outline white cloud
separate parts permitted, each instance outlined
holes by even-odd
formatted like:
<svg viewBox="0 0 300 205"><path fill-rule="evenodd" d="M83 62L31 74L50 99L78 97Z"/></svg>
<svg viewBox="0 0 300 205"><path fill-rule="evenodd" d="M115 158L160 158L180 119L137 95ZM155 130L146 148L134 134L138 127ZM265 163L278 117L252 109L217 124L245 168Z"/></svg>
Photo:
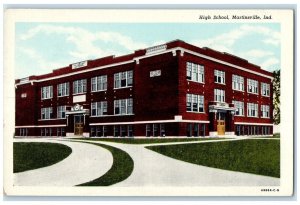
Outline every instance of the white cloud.
<svg viewBox="0 0 300 205"><path fill-rule="evenodd" d="M277 47L280 43L280 33L272 30L266 27L260 26L247 25L243 25L238 28L214 37L211 37L207 39L195 40L191 41L192 44L195 44L201 47L208 47L219 50L219 51L224 52L233 52L233 47L236 43L237 40L244 38L251 35L262 35L264 39L261 41L266 44L271 44Z"/></svg>
<svg viewBox="0 0 300 205"><path fill-rule="evenodd" d="M257 49L254 49L250 50L242 54L244 56L247 58L263 58L269 56L273 56L274 54L274 53L269 51Z"/></svg>
<svg viewBox="0 0 300 205"><path fill-rule="evenodd" d="M20 36L20 40L27 40L33 38L37 35L42 33L48 35L56 34L64 37L67 42L73 43L76 48L68 53L73 57L78 58L81 60L98 57L110 55L119 55L123 54L118 50L114 50L110 48L100 48L95 45L96 42L100 42L109 43L120 46L126 50L131 51L142 48L147 47L146 43L138 42L129 37L116 32L91 32L87 30L81 28L75 27L70 27L50 25L40 25L31 29L26 33Z"/></svg>
<svg viewBox="0 0 300 205"><path fill-rule="evenodd" d="M16 76L19 77L23 77L31 75L35 75L44 74L54 69L62 67L68 65L67 62L56 61L54 62L48 61L43 58L38 52L31 48L19 47L17 48L18 52L22 55L22 60L16 62ZM24 62L29 62L30 65L24 64Z"/></svg>
<svg viewBox="0 0 300 205"><path fill-rule="evenodd" d="M262 68L265 69L269 70L271 71L279 68L279 62L280 62L277 58L273 57L270 58L264 61L261 65Z"/></svg>

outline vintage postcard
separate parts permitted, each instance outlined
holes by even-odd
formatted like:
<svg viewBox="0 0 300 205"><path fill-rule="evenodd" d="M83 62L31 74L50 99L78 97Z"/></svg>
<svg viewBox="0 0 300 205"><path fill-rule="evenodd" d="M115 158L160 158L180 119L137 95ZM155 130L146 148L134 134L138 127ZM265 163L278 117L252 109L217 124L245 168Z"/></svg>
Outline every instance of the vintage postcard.
<svg viewBox="0 0 300 205"><path fill-rule="evenodd" d="M80 9L68 10L6 9L4 19L4 89L4 190L7 195L29 196L292 196L294 179L293 172L293 117L294 27L293 10L284 9L272 10L203 10L199 9L181 10L156 9L115 10L101 9L88 10Z"/></svg>

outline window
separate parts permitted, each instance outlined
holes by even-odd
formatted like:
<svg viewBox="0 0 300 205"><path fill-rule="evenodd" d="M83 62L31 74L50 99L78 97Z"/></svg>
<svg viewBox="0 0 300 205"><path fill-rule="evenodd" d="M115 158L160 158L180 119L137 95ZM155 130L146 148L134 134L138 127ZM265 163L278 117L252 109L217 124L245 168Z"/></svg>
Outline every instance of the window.
<svg viewBox="0 0 300 205"><path fill-rule="evenodd" d="M114 75L114 88L122 88L132 86L133 82L133 71L124 71L126 72L122 72L116 73Z"/></svg>
<svg viewBox="0 0 300 205"><path fill-rule="evenodd" d="M261 83L261 94L262 96L266 96L269 97L270 95L270 84L265 83Z"/></svg>
<svg viewBox="0 0 300 205"><path fill-rule="evenodd" d="M53 110L52 107L49 107L45 108L41 108L41 119L49 119L53 118L52 113Z"/></svg>
<svg viewBox="0 0 300 205"><path fill-rule="evenodd" d="M73 94L78 94L87 92L86 91L86 79L80 79L82 80L77 80L73 82Z"/></svg>
<svg viewBox="0 0 300 205"><path fill-rule="evenodd" d="M128 125L127 128L127 133L128 131L127 136L129 137L133 137L133 126L132 125Z"/></svg>
<svg viewBox="0 0 300 205"><path fill-rule="evenodd" d="M247 103L247 116L250 117L258 117L258 104L252 103Z"/></svg>
<svg viewBox="0 0 300 205"><path fill-rule="evenodd" d="M247 85L249 94L250 93L258 94L258 81L250 79L247 79Z"/></svg>
<svg viewBox="0 0 300 205"><path fill-rule="evenodd" d="M57 88L58 96L58 97L67 96L69 95L69 84L68 82L66 83L58 84Z"/></svg>
<svg viewBox="0 0 300 205"><path fill-rule="evenodd" d="M225 72L224 71L216 70L214 72L214 78L216 83L226 84L225 83Z"/></svg>
<svg viewBox="0 0 300 205"><path fill-rule="evenodd" d="M95 102L91 103L91 116L98 116L107 115L107 101L102 101L100 102Z"/></svg>
<svg viewBox="0 0 300 205"><path fill-rule="evenodd" d="M214 101L219 102L225 102L225 90L215 89L214 90Z"/></svg>
<svg viewBox="0 0 300 205"><path fill-rule="evenodd" d="M57 109L57 118L62 119L66 117L65 115L66 107L67 106L58 106Z"/></svg>
<svg viewBox="0 0 300 205"><path fill-rule="evenodd" d="M133 99L131 98L127 99L123 99L117 100L114 101L114 114L116 115L120 115L133 114Z"/></svg>
<svg viewBox="0 0 300 205"><path fill-rule="evenodd" d="M204 81L204 66L197 64L189 62L188 61L186 65L187 73L187 79L190 80L197 82L203 83Z"/></svg>
<svg viewBox="0 0 300 205"><path fill-rule="evenodd" d="M41 98L44 99L49 99L53 97L53 86L44 86L46 87L42 87L41 90Z"/></svg>
<svg viewBox="0 0 300 205"><path fill-rule="evenodd" d="M244 102L238 101L233 101L233 103L236 109L236 114L235 112L236 116L244 116Z"/></svg>
<svg viewBox="0 0 300 205"><path fill-rule="evenodd" d="M260 115L264 118L269 118L270 117L269 110L269 106L267 105L261 105L261 114L263 115Z"/></svg>
<svg viewBox="0 0 300 205"><path fill-rule="evenodd" d="M204 112L204 96L201 95L187 94L187 111L192 112Z"/></svg>
<svg viewBox="0 0 300 205"><path fill-rule="evenodd" d="M28 129L26 128L21 128L19 129L20 133L20 136L28 136Z"/></svg>
<svg viewBox="0 0 300 205"><path fill-rule="evenodd" d="M241 76L236 75L232 75L232 88L233 90L244 91L244 78Z"/></svg>
<svg viewBox="0 0 300 205"><path fill-rule="evenodd" d="M120 135L120 131L119 130L120 126L119 125L115 125L114 128L114 137L119 137Z"/></svg>
<svg viewBox="0 0 300 205"><path fill-rule="evenodd" d="M107 75L105 75L101 76L93 77L91 80L91 91L98 91L107 90Z"/></svg>

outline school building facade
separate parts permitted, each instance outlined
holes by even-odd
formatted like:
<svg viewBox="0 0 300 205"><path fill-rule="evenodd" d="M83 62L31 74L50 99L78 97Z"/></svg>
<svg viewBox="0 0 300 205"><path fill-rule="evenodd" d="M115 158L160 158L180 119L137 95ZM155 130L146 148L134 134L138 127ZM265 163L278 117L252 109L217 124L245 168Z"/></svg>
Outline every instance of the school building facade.
<svg viewBox="0 0 300 205"><path fill-rule="evenodd" d="M273 123L272 116L273 110L272 73L266 71L242 58L226 53L220 52L207 48L200 48L176 39L165 44L139 50L127 55L117 57L112 56L75 63L47 74L38 76L32 76L15 80L16 108L16 117L15 136L57 137L64 136L103 137L184 137L238 135L269 135L273 133Z"/></svg>

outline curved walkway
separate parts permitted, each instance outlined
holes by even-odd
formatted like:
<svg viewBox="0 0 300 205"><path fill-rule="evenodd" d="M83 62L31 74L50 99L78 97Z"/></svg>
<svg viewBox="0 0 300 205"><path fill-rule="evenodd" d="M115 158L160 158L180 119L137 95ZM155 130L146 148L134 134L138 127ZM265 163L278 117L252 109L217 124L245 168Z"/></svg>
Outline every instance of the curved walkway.
<svg viewBox="0 0 300 205"><path fill-rule="evenodd" d="M68 146L72 149L72 153L68 157L61 161L55 164L50 166L37 169L14 174L14 185L17 186L72 186L87 182L99 177L107 172L111 167L113 163L113 158L111 153L107 150L98 146L86 143L72 142L50 139L15 139L14 142L46 142L59 143Z"/></svg>
<svg viewBox="0 0 300 205"><path fill-rule="evenodd" d="M144 147L146 145L138 145L115 143L101 141L101 144L105 144L119 148L128 153L132 158L134 162L134 169L130 177L114 186L276 186L280 184L280 179L272 177L265 176L224 170L197 165L171 158L152 151ZM208 143L210 142L200 141L197 143ZM92 141L95 143L99 143L99 141ZM212 143L220 142L220 140ZM157 144L151 144L154 146Z"/></svg>

